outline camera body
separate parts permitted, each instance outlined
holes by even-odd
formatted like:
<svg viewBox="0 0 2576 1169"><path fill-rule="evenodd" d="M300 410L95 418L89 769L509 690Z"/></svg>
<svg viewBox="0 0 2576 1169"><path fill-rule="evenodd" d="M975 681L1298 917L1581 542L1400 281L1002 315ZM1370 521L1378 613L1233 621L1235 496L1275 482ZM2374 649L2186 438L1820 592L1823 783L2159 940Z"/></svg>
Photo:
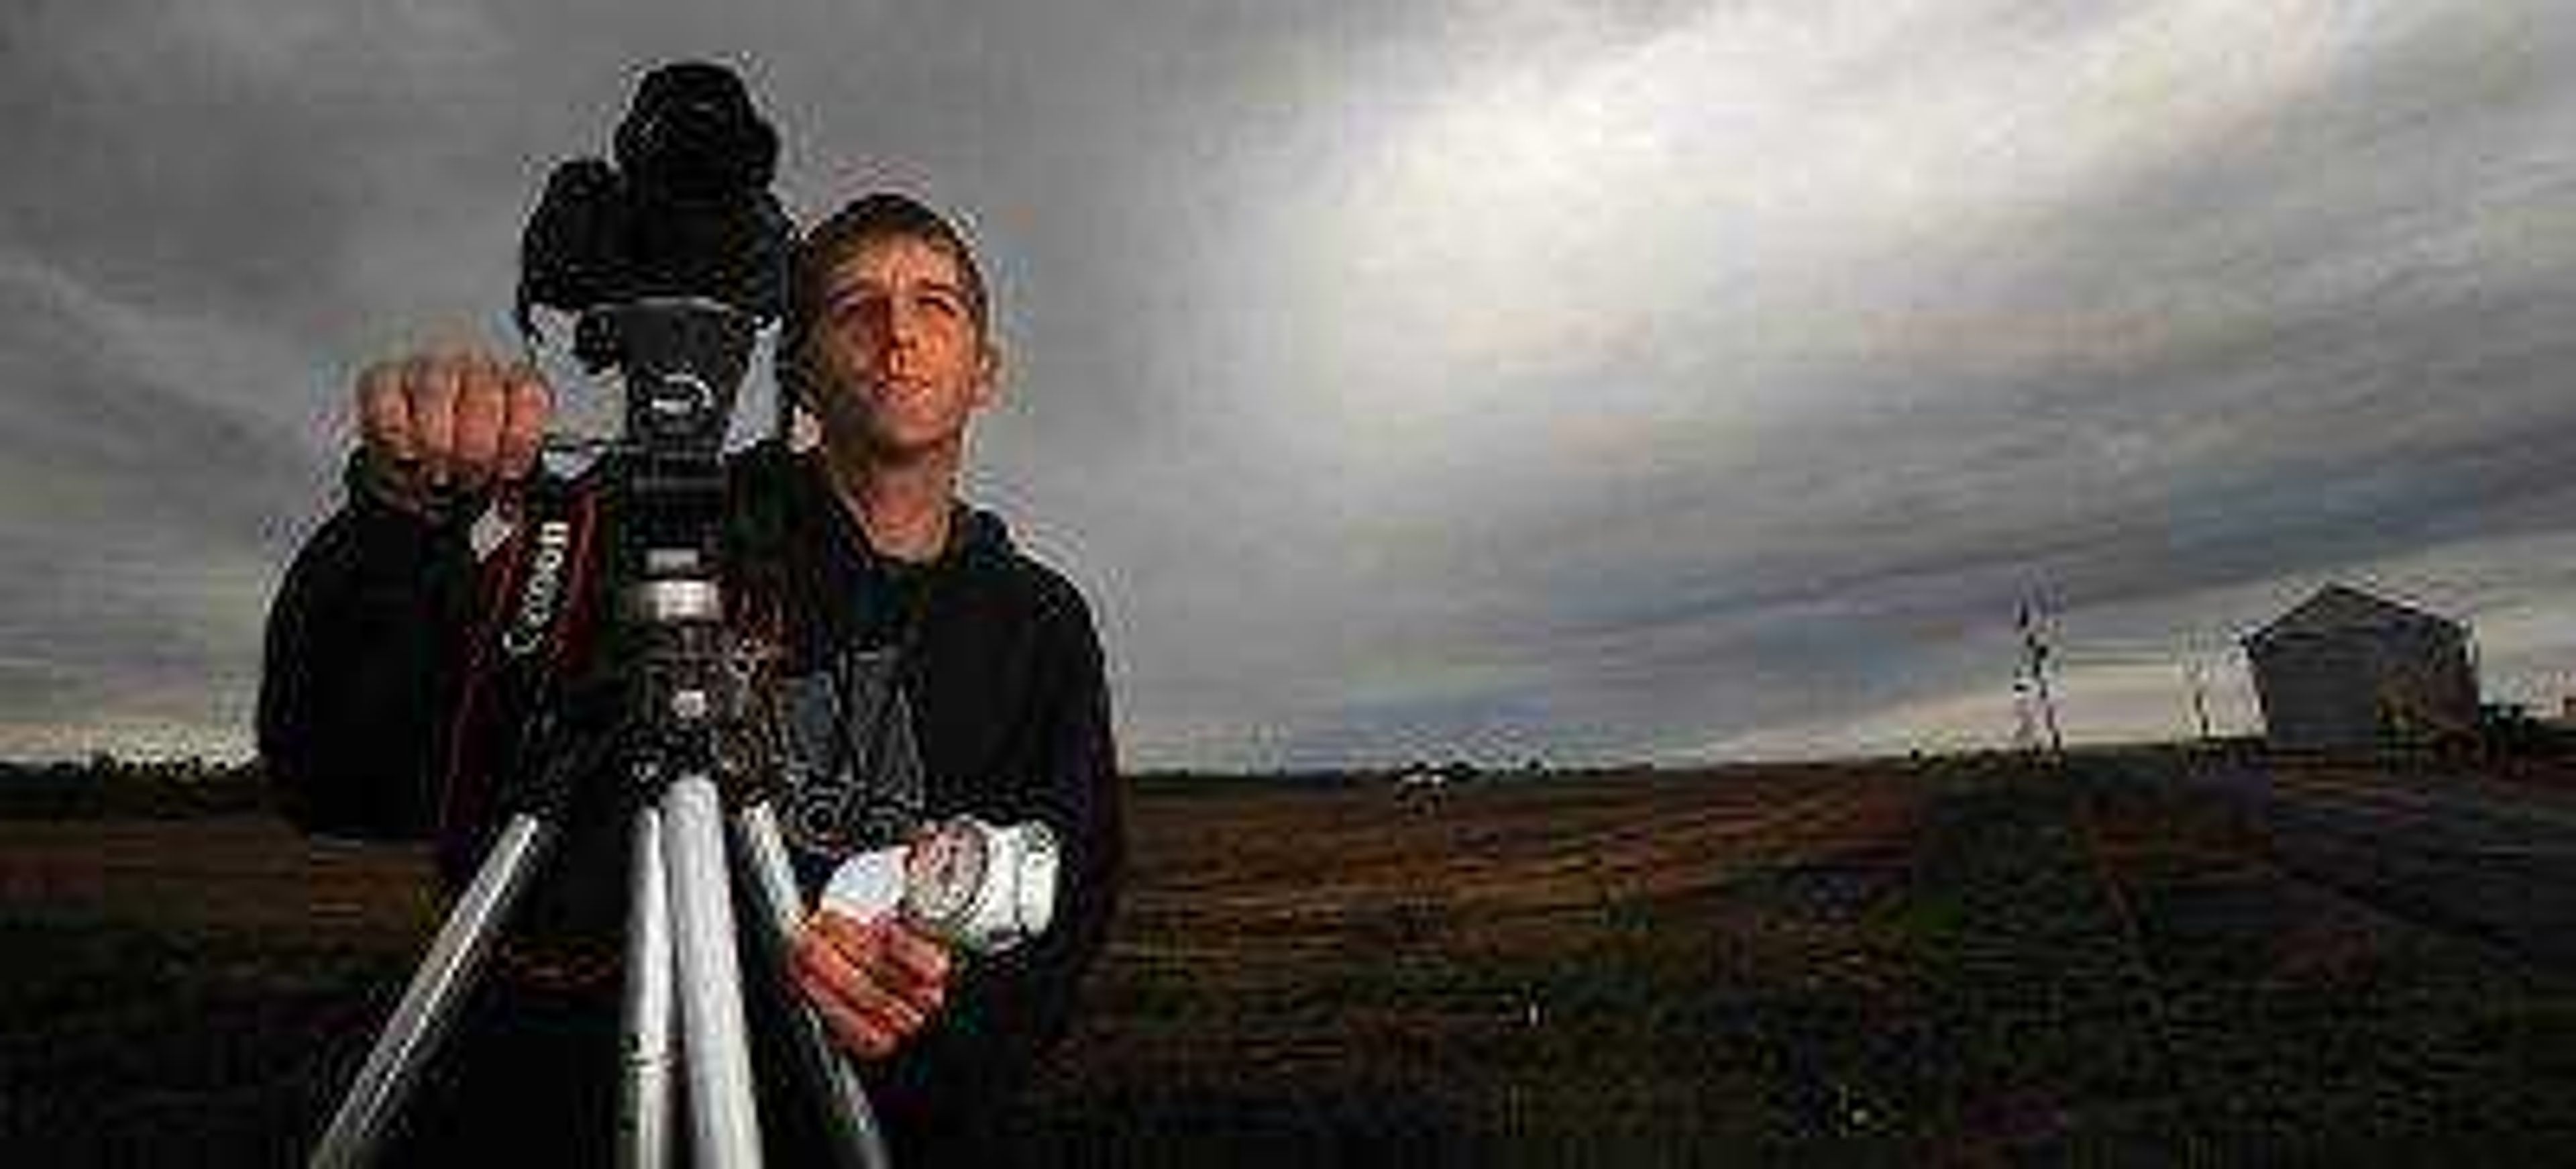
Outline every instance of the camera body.
<svg viewBox="0 0 2576 1169"><path fill-rule="evenodd" d="M626 355L616 323L587 316L595 308L654 300L714 301L765 324L778 318L784 303L793 228L773 193L778 135L756 112L740 79L721 65L688 62L659 67L646 76L614 139L614 163L593 157L570 160L555 168L523 235L517 316L524 331L535 305L584 316L575 336L575 351L592 373L622 367Z"/></svg>

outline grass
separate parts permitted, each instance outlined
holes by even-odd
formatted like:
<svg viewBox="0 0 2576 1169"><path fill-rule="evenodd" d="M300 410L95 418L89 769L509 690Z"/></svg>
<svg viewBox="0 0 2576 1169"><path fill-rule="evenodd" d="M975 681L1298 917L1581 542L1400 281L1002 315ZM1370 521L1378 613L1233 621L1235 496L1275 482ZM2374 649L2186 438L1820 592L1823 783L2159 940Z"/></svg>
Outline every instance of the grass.
<svg viewBox="0 0 2576 1169"><path fill-rule="evenodd" d="M1480 784L1404 796L1372 785L1145 784L1131 808L1133 871L1112 945L1087 985L1084 1010L1020 1121L1033 1159L1143 1163L1688 1164L1747 1159L1879 1163L2272 1163L2454 1159L2530 1162L2576 1150L2576 989L2564 975L2304 881L2273 863L2263 825L2147 765L2087 759L2063 776L1996 763L1795 768ZM286 1160L339 1088L431 921L418 855L304 845L272 823L241 820L0 824L0 933L11 975L0 988L0 1158L11 1164Z"/></svg>

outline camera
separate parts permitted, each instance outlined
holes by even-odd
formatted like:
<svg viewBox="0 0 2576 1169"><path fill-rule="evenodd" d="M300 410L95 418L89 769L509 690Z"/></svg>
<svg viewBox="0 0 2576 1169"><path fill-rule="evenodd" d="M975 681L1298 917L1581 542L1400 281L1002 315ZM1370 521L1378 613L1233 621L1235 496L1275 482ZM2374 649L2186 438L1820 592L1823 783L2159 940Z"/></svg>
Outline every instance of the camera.
<svg viewBox="0 0 2576 1169"><path fill-rule="evenodd" d="M783 308L792 226L772 191L779 137L753 107L741 79L724 67L699 61L657 67L644 79L614 138L614 163L596 158L569 159L553 171L523 236L518 304L519 325L528 331L530 309L539 305L578 315L603 306L658 300L713 301L763 323L776 320ZM591 372L620 367L625 354L615 322L584 320L575 349Z"/></svg>
<svg viewBox="0 0 2576 1169"><path fill-rule="evenodd" d="M619 566L651 628L676 640L670 702L709 689L705 669L710 566L716 561L724 502L723 444L758 335L784 309L793 227L772 190L780 141L732 70L702 61L657 67L643 79L613 138L612 159L574 158L554 168L523 234L515 320L534 349L540 338L533 311L541 307L573 316L571 351L588 374L621 374L626 392L615 479L633 531ZM647 709L671 704L656 696Z"/></svg>

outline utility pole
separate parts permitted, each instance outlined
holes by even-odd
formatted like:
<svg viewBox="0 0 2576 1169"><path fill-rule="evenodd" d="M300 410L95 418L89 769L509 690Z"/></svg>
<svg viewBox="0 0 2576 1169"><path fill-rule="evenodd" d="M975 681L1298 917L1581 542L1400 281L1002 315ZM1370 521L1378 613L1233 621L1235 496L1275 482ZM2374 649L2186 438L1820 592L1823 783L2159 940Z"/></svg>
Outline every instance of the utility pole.
<svg viewBox="0 0 2576 1169"><path fill-rule="evenodd" d="M2013 744L2015 751L2026 753L2035 752L2038 744L2038 735L2028 677L2017 671L2012 684L2015 725Z"/></svg>
<svg viewBox="0 0 2576 1169"><path fill-rule="evenodd" d="M2017 625L2023 637L2026 675L2038 706L2053 758L2062 759L2064 754L2063 740L2048 679L2048 661L2051 651L2045 627L2045 616L2037 599L2033 598L2022 605L2017 617Z"/></svg>
<svg viewBox="0 0 2576 1169"><path fill-rule="evenodd" d="M2206 677L2202 661L2196 657L2187 657L2185 667L2200 743L2208 745L2214 739L2206 698Z"/></svg>

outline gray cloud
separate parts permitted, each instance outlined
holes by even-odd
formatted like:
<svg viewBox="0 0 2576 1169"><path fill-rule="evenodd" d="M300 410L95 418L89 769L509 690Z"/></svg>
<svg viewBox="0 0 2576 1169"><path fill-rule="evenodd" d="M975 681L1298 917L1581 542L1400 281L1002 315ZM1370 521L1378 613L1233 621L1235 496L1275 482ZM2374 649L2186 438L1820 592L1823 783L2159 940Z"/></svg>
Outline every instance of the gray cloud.
<svg viewBox="0 0 2576 1169"><path fill-rule="evenodd" d="M2076 605L2115 606L2257 580L2303 581L2410 550L2565 523L2565 510L2514 507L2552 482L2572 416L2557 371L2566 368L2567 168L2533 127L2566 123L2566 99L2547 85L2554 44L2510 16L2432 26L2426 39L2357 46L2306 78L2142 144L1966 212L1927 240L1903 239L1854 283L1799 308L1800 349L1784 361L1770 338L1741 338L1623 367L1618 347L1580 350L1591 363L1535 382L1563 393L1532 408L1526 449L1404 443L1410 480L1431 485L1380 528L1392 568L1364 607L1333 616L1367 626L1351 645L1419 663L1454 706L1506 711L1542 698L1566 717L1552 741L1595 749L1692 745L1776 722L1816 722L1955 692L1967 676L2000 693L2009 657L2008 614L2033 587ZM1361 698L1319 740L1326 753L1379 732L1393 745L1475 725ZM1642 411L1594 445L1581 414L1596 396L1660 405L1617 379L1660 377L1708 407ZM1786 401L1748 420L1716 394L1735 361ZM1653 233L1675 262L1727 266L1723 231ZM1827 70L1904 101L1924 87L1903 74ZM1426 616L1388 598L1399 585L1442 590ZM2050 30L2052 52L2104 31L2071 23ZM2015 107L2037 138L2062 126ZM1720 307L1675 312L1724 325ZM1933 264L1942 288L1909 288ZM1613 303L1633 319L1667 307ZM1568 312L1598 310L1589 286Z"/></svg>
<svg viewBox="0 0 2576 1169"><path fill-rule="evenodd" d="M0 382L13 388L0 405L0 536L10 567L0 597L0 735L26 749L75 754L103 736L136 735L155 748L239 750L229 725L246 716L256 677L257 616L275 568L320 486L302 448L275 427L153 382L150 355L132 350L133 334L55 281L25 279L23 269L0 273Z"/></svg>
<svg viewBox="0 0 2576 1169"><path fill-rule="evenodd" d="M49 750L93 733L238 743L268 576L324 503L348 369L394 345L493 326L506 300L517 223L545 165L599 145L640 62L686 53L738 60L790 131L786 187L809 213L862 184L901 183L967 213L1001 284L1014 397L985 432L972 487L1095 593L1111 643L1129 752L1141 764L1327 762L1463 750L1498 759L1884 747L2006 734L2012 609L2036 589L2062 608L2081 734L2171 730L2177 670L2326 579L2353 576L2477 616L2500 691L2545 698L2576 653L2564 576L2544 568L2576 523L2559 468L2575 436L2576 34L2539 4L2032 5L1963 1L1898 5L1169 6L783 6L757 18L632 7L36 4L0 22L0 101L26 160L0 194L8 559L0 746Z"/></svg>

